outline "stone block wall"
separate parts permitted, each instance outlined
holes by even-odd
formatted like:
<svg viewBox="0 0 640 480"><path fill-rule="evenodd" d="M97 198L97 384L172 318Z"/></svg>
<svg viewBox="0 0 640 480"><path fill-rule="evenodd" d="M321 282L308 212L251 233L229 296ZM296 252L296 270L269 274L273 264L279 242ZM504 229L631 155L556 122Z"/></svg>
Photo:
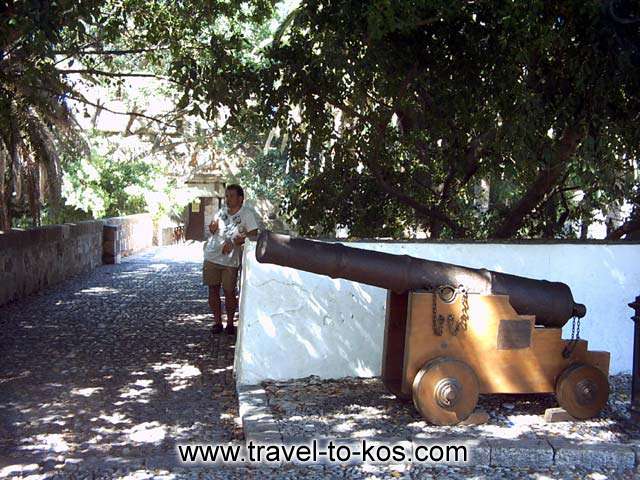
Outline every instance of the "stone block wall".
<svg viewBox="0 0 640 480"><path fill-rule="evenodd" d="M151 214L140 214L129 216L82 222L75 224L54 225L26 230L14 229L7 232L0 232L0 305L25 297L42 289L81 273L87 273L102 264L103 238L103 225L119 226L119 253L123 256L128 256L153 246L154 227Z"/></svg>
<svg viewBox="0 0 640 480"><path fill-rule="evenodd" d="M123 257L128 256L153 246L154 228L152 216L147 213L118 217L106 218L102 220L105 225L115 226L119 226L119 252Z"/></svg>
<svg viewBox="0 0 640 480"><path fill-rule="evenodd" d="M158 232L157 237L158 237L156 241L158 246L171 245L178 243L176 233L176 227L166 227L162 228L158 228L157 231ZM182 240L184 240L184 226L183 229Z"/></svg>
<svg viewBox="0 0 640 480"><path fill-rule="evenodd" d="M101 264L103 222L99 221L88 221L75 224L55 225L26 230L16 229L0 233L0 305L36 292L45 287L59 282L78 274L88 272Z"/></svg>

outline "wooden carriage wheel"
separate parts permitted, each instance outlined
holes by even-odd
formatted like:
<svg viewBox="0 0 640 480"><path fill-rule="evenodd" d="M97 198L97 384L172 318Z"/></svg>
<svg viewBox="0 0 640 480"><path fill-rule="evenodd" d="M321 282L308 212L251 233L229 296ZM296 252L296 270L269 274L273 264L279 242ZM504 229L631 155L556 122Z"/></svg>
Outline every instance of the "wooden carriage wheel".
<svg viewBox="0 0 640 480"><path fill-rule="evenodd" d="M609 393L609 386L607 377L602 371L595 367L590 365L576 363L565 369L559 377L556 383L556 396L559 404L563 408L572 416L578 419L586 419L596 416L606 404Z"/></svg>
<svg viewBox="0 0 640 480"><path fill-rule="evenodd" d="M414 404L420 413L429 421L437 425L454 425L467 418L474 410L478 401L479 387L477 378L473 370L465 362L448 357L438 357L426 363L419 371L414 379L412 388Z"/></svg>

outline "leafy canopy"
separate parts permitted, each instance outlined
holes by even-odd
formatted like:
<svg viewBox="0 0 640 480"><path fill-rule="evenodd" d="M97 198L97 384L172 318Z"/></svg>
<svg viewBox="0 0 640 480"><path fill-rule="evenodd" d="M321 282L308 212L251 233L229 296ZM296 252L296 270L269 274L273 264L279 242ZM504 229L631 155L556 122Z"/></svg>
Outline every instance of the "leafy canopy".
<svg viewBox="0 0 640 480"><path fill-rule="evenodd" d="M640 8L631 3L593 1L545 2L491 2L307 0L285 19L271 41L260 51L259 62L247 65L235 56L222 77L215 68L217 53L197 59L205 92L192 91L193 99L232 106L231 125L246 133L245 142L255 141L255 131L276 129L281 134L265 145L272 155L255 155L257 186L272 182L284 189L283 207L304 234L347 226L355 236L402 235L414 226L424 228L434 237L499 237L576 236L580 225L590 224L596 212L634 197L637 187L633 178L639 143L636 121L639 104ZM235 102L210 85L222 78L232 83ZM488 205L477 205L481 183L490 189ZM281 142L287 143L286 152L278 158Z"/></svg>
<svg viewBox="0 0 640 480"><path fill-rule="evenodd" d="M637 158L640 137L636 124L640 87L638 22L621 23L618 14L636 18L640 11L613 12L614 5L598 1L538 2L449 2L434 0L415 2L304 1L281 40L273 42L264 52L268 65L261 73L260 96L263 115L289 135L288 161L291 172L302 180L289 191L289 212L306 232L318 224L328 230L347 225L354 235L402 234L406 225L426 227L433 236L507 237L572 235L563 228L569 220L592 220L594 210L631 197L634 187L632 159ZM490 208L484 212L476 206L479 180L487 180L492 192Z"/></svg>
<svg viewBox="0 0 640 480"><path fill-rule="evenodd" d="M247 154L257 187L281 200L282 208L304 234L347 227L354 236L403 235L415 228L426 229L432 237L499 237L573 236L601 210L638 196L633 174L639 146L637 123L640 87L640 6L626 0L446 2L442 0L399 1L305 0L291 10L272 2L208 1L182 2L127 0L101 2L59 3L45 17L43 35L30 35L33 25L8 26L4 16L1 32L18 31L3 45L2 76L10 58L36 72L26 84L42 94L41 78L57 80L57 95L46 97L47 102L64 107L65 95L77 96L69 79L72 71L81 72L85 81L121 82L128 74L163 76L179 94L176 109L211 120L221 120L226 152ZM2 77L6 113L39 104L24 92L22 104L14 100L18 82ZM54 49L66 50L81 66L52 67ZM7 152L12 151L11 136L4 135ZM16 56L29 45L31 56ZM24 9L30 2L13 3Z"/></svg>

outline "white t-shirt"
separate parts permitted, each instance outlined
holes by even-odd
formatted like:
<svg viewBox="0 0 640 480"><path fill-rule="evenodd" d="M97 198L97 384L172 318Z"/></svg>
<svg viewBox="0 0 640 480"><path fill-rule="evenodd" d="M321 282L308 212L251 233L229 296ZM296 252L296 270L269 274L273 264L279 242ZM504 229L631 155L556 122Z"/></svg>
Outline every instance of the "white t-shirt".
<svg viewBox="0 0 640 480"><path fill-rule="evenodd" d="M219 210L215 215L213 221L218 223L218 230L216 234L209 237L204 246L204 260L220 265L238 268L240 261L240 254L241 248L234 244L232 251L226 254L222 254L222 248L226 240L232 241L238 235L244 235L258 228L258 225L254 214L250 208L243 205L235 214L230 215L226 206Z"/></svg>

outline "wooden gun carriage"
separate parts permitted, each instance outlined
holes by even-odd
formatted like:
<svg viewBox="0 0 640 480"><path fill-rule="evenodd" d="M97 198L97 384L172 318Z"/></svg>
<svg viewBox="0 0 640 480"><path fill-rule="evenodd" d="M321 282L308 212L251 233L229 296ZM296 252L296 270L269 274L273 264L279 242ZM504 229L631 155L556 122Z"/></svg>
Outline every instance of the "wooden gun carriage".
<svg viewBox="0 0 640 480"><path fill-rule="evenodd" d="M382 378L387 388L399 398L412 398L415 406L426 419L437 425L456 424L469 416L475 409L479 394L555 393L559 404L573 417L583 419L597 415L606 404L609 392L608 378L609 352L588 351L586 340L577 339L565 340L561 338L562 328L570 318L582 318L586 313L586 306L574 302L571 291L565 283L533 279L497 272L348 247L338 243L328 243L262 232L258 240L255 257L261 262L271 263L381 287L388 290L382 365Z"/></svg>

